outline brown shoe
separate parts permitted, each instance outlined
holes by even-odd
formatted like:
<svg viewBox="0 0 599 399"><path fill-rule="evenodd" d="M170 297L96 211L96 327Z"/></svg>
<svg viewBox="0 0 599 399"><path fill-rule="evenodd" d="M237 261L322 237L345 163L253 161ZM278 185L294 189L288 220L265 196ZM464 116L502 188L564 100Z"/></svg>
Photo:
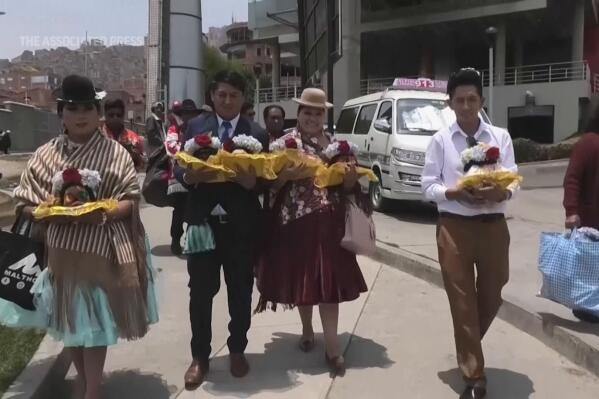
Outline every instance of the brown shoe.
<svg viewBox="0 0 599 399"><path fill-rule="evenodd" d="M199 387L204 381L205 377L209 370L209 363L194 359L185 374L184 379L186 389L195 389Z"/></svg>
<svg viewBox="0 0 599 399"><path fill-rule="evenodd" d="M234 377L239 378L245 377L248 373L250 368L248 361L243 353L231 353L229 357L230 357L230 372Z"/></svg>

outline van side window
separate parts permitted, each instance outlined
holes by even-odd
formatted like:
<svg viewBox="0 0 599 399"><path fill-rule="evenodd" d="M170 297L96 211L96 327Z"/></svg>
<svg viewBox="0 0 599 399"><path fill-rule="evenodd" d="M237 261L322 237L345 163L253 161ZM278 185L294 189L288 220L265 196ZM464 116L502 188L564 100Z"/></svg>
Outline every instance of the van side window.
<svg viewBox="0 0 599 399"><path fill-rule="evenodd" d="M379 111L377 119L386 119L391 125L392 121L392 102L388 101L386 101L381 104Z"/></svg>
<svg viewBox="0 0 599 399"><path fill-rule="evenodd" d="M370 105L363 106L359 114L357 122L354 130L354 134L360 135L364 135L368 134L369 130L374 118L377 106L377 104L372 104Z"/></svg>
<svg viewBox="0 0 599 399"><path fill-rule="evenodd" d="M351 134L353 130L355 122L358 112L358 107L349 108L343 109L340 115L338 120L336 129L336 133L343 134Z"/></svg>

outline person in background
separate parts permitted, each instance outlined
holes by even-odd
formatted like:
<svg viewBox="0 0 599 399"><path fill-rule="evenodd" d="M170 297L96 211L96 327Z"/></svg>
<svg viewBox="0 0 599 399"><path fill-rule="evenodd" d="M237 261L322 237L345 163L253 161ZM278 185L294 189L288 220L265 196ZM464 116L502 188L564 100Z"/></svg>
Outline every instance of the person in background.
<svg viewBox="0 0 599 399"><path fill-rule="evenodd" d="M187 230L208 223L214 235L214 249L204 252L190 254L187 259L190 294L190 319L192 332L191 349L193 360L184 377L186 387L191 389L200 386L209 370L212 335L212 307L213 299L220 289L222 266L227 287L228 305L230 317L228 345L231 375L238 378L243 377L249 372L249 364L244 354L248 342L247 335L251 322L251 306L254 276L255 253L259 238L262 210L256 186L256 176L250 171L237 170L237 175L233 182L205 184L215 176L212 171L185 169L178 166L174 170L177 179L189 190L186 213ZM207 133L224 143L238 135L251 135L261 143L263 150L268 149L268 135L258 124L242 117L241 112L247 84L245 78L237 72L225 70L217 73L210 87L214 113L204 113L189 121L182 144L198 135Z"/></svg>
<svg viewBox="0 0 599 399"><path fill-rule="evenodd" d="M147 139L148 153L151 154L158 148L163 147L166 134L164 124L165 110L164 105L160 102L155 102L151 108L152 114L147 118L146 122L145 131Z"/></svg>
<svg viewBox="0 0 599 399"><path fill-rule="evenodd" d="M256 113L253 104L248 102L245 102L242 107L241 110L241 115L245 117L249 120L253 122L254 122Z"/></svg>
<svg viewBox="0 0 599 399"><path fill-rule="evenodd" d="M283 108L279 105L274 104L266 107L264 110L263 114L266 130L269 135L271 142L279 138L285 134L284 126L285 118L285 112Z"/></svg>
<svg viewBox="0 0 599 399"><path fill-rule="evenodd" d="M571 155L569 164L564 181L564 197L563 204L566 215L565 226L569 229L581 227L590 227L599 230L599 101L594 107L591 117L584 134L575 146ZM580 320L593 323L599 323L599 317L580 309L574 309L573 314Z"/></svg>
<svg viewBox="0 0 599 399"><path fill-rule="evenodd" d="M2 151L6 154L8 154L12 143L11 144L11 139L10 135L11 131L10 130L6 130L4 131L0 131L0 151Z"/></svg>
<svg viewBox="0 0 599 399"><path fill-rule="evenodd" d="M471 68L465 68L450 76L447 87L449 105L456 115L456 123L435 133L427 150L422 177L422 188L426 199L437 204L439 215L437 231L437 241L439 261L452 315L457 356L457 361L467 386L461 398L480 399L486 396L487 389L482 340L489 329L502 303L502 289L509 281L509 252L510 236L505 216L507 203L518 186L506 190L498 186L491 186L472 191L458 186L459 179L466 173L460 157L463 151L482 142L498 148L500 152L500 164L506 169L516 173L517 169L511 137L507 131L486 123L479 116L484 104L482 79L479 72Z"/></svg>
<svg viewBox="0 0 599 399"><path fill-rule="evenodd" d="M173 209L170 232L171 236L171 254L178 256L182 255L181 239L184 232L183 225L187 199L187 189L174 177L174 168L175 164L174 155L181 150L182 140L183 133L187 127L187 122L202 113L202 110L197 108L195 102L190 99L185 99L175 107L173 107L173 113L179 123L171 124L168 130L165 145L168 154L171 158L171 170L169 175L168 190L167 192L171 199Z"/></svg>
<svg viewBox="0 0 599 399"><path fill-rule="evenodd" d="M126 128L124 123L125 105L121 99L107 100L104 104L104 114L105 122L103 127L104 135L115 140L125 147L130 154L134 163L135 167L138 172L143 170L147 161L142 138L135 132Z"/></svg>
<svg viewBox="0 0 599 399"><path fill-rule="evenodd" d="M167 127L166 125L167 135L168 135L169 130L175 125L178 132L183 122L180 116L181 105L182 107L181 101L175 100L171 106L171 110L167 117Z"/></svg>

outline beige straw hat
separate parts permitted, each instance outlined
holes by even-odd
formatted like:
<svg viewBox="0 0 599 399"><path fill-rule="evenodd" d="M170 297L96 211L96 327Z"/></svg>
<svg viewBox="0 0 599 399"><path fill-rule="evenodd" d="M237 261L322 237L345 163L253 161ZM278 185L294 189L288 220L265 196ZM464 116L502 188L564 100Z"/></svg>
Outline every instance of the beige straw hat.
<svg viewBox="0 0 599 399"><path fill-rule="evenodd" d="M325 109L334 107L332 106L334 105L326 101L326 93L322 89L316 88L307 88L303 90L300 98L294 98L293 101L301 105L317 108Z"/></svg>

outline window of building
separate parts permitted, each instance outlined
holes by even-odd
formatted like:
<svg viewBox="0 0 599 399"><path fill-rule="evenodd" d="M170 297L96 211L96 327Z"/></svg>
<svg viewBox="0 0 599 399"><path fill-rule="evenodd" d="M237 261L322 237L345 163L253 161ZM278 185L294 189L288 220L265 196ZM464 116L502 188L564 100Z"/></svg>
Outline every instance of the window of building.
<svg viewBox="0 0 599 399"><path fill-rule="evenodd" d="M306 69L306 76L310 77L318 70L324 69L327 65L328 45L327 0L300 0L302 5L305 43L305 57L304 61ZM339 21L339 11L336 4L333 20L336 26L335 32L331 32L338 39ZM339 41L335 40L336 46L334 51L338 52L338 47Z"/></svg>
<svg viewBox="0 0 599 399"><path fill-rule="evenodd" d="M373 121L377 106L377 104L372 104L363 106L359 114L354 130L354 134L360 135L364 135L368 134L371 125Z"/></svg>
<svg viewBox="0 0 599 399"><path fill-rule="evenodd" d="M271 51L270 47L267 47L266 49L266 53L268 57L271 57Z"/></svg>
<svg viewBox="0 0 599 399"><path fill-rule="evenodd" d="M263 48L259 47L257 49L257 55L259 58L262 54L262 49Z"/></svg>
<svg viewBox="0 0 599 399"><path fill-rule="evenodd" d="M355 122L358 112L358 106L353 108L349 108L343 109L339 117L337 124L336 133L343 134L351 134L353 130Z"/></svg>

